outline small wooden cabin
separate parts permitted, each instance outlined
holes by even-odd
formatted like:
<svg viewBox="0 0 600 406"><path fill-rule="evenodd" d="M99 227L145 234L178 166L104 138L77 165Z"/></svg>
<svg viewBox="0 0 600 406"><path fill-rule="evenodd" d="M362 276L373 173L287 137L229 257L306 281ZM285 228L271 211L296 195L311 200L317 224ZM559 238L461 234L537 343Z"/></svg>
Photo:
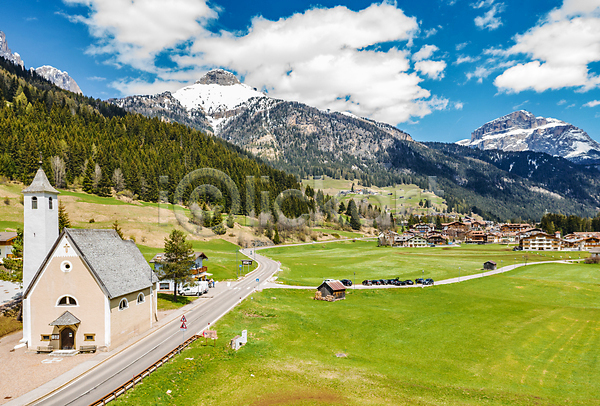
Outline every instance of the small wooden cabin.
<svg viewBox="0 0 600 406"><path fill-rule="evenodd" d="M496 270L497 266L497 263L494 261L486 261L483 265L483 269L486 270Z"/></svg>
<svg viewBox="0 0 600 406"><path fill-rule="evenodd" d="M345 299L345 293L346 289L344 285L339 281L325 281L316 289L320 294L321 300L329 300L328 297L332 297L332 301Z"/></svg>

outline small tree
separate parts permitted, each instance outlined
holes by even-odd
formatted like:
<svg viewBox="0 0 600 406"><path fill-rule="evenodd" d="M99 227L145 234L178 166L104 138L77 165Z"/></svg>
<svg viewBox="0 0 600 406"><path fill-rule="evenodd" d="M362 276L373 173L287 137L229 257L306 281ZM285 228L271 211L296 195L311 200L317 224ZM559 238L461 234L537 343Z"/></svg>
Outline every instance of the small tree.
<svg viewBox="0 0 600 406"><path fill-rule="evenodd" d="M278 230L279 229L275 228L275 233L272 241L273 241L274 244L277 245L281 243L281 240L279 235Z"/></svg>
<svg viewBox="0 0 600 406"><path fill-rule="evenodd" d="M173 230L165 240L164 251L165 249L164 261L160 263L162 266L158 273L160 280L173 280L175 284L174 295L175 301L177 297L177 290L178 286L191 281L191 269L193 262L193 251L191 243L187 242L184 233L179 230Z"/></svg>
<svg viewBox="0 0 600 406"><path fill-rule="evenodd" d="M23 229L17 229L17 236L13 242L12 251L12 258L4 258L3 265L8 271L4 271L0 270L0 280L4 280L16 283L22 284L23 278Z"/></svg>
<svg viewBox="0 0 600 406"><path fill-rule="evenodd" d="M234 216L230 213L227 218L226 223L227 227L229 228L233 228L235 223L235 221Z"/></svg>
<svg viewBox="0 0 600 406"><path fill-rule="evenodd" d="M59 221L59 233L61 233L64 229L65 228L70 228L71 226L70 220L68 214L62 201L59 201L58 215Z"/></svg>
<svg viewBox="0 0 600 406"><path fill-rule="evenodd" d="M115 220L113 224L112 223L112 228L116 231L120 238L123 239L124 237L122 230L119 224L118 220Z"/></svg>
<svg viewBox="0 0 600 406"><path fill-rule="evenodd" d="M344 202L341 202L339 206L338 211L339 214L343 214L346 210L346 206L345 206Z"/></svg>

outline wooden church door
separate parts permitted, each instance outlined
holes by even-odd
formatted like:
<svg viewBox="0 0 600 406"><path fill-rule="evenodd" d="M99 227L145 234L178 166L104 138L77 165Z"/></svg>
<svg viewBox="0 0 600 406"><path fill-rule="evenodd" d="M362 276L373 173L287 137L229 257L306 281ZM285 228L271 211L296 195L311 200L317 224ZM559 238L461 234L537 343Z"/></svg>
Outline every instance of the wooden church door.
<svg viewBox="0 0 600 406"><path fill-rule="evenodd" d="M61 331L61 349L64 350L69 350L74 349L74 336L75 336L74 332L71 328L67 327Z"/></svg>

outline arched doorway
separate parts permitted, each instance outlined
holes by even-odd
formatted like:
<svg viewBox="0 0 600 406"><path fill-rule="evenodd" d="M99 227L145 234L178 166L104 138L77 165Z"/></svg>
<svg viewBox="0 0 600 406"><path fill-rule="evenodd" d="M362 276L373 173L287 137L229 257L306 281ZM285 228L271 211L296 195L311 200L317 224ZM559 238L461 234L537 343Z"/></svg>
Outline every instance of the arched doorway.
<svg viewBox="0 0 600 406"><path fill-rule="evenodd" d="M75 334L73 330L69 327L66 327L61 331L60 336L61 339L60 344L60 348L63 350L71 350L75 348Z"/></svg>

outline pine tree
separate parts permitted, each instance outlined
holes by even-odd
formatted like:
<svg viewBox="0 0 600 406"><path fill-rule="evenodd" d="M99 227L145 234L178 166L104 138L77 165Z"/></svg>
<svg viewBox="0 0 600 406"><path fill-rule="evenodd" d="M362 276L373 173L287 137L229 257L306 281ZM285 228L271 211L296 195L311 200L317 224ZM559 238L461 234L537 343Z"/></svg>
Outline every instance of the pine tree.
<svg viewBox="0 0 600 406"><path fill-rule="evenodd" d="M111 189L110 180L106 172L107 171L103 171L101 177L101 179L98 185L98 188L97 193L99 196L106 197L110 197L111 195Z"/></svg>
<svg viewBox="0 0 600 406"><path fill-rule="evenodd" d="M346 206L345 206L344 202L341 202L339 206L338 211L339 214L343 214L346 210Z"/></svg>
<svg viewBox="0 0 600 406"><path fill-rule="evenodd" d="M165 243L164 247L165 253L164 260L161 264L162 266L158 272L160 280L172 280L175 284L174 294L175 302L177 299L177 290L179 286L191 281L191 268L193 264L193 254L192 243L186 242L186 238L183 232L179 230L173 230L170 234L168 238L165 238Z"/></svg>
<svg viewBox="0 0 600 406"><path fill-rule="evenodd" d="M356 206L356 204L355 204L351 206L350 222L350 226L355 230L360 230L361 226L360 218L358 210Z"/></svg>
<svg viewBox="0 0 600 406"><path fill-rule="evenodd" d="M275 232L274 235L273 240L272 240L275 245L279 245L281 242L280 236L279 235L278 230L279 229L275 228Z"/></svg>
<svg viewBox="0 0 600 406"><path fill-rule="evenodd" d="M124 237L122 230L117 220L116 219L112 225L112 229L116 231L120 238L123 239Z"/></svg>
<svg viewBox="0 0 600 406"><path fill-rule="evenodd" d="M61 200L59 202L58 214L59 220L59 233L63 233L61 232L66 228L70 228L71 226L69 217L65 207Z"/></svg>
<svg viewBox="0 0 600 406"><path fill-rule="evenodd" d="M94 188L93 183L95 163L91 160L89 160L86 166L83 182L82 187L84 192L89 193L91 193L90 194L94 192Z"/></svg>
<svg viewBox="0 0 600 406"><path fill-rule="evenodd" d="M17 229L17 236L13 242L12 251L12 258L3 258L3 265L7 271L0 270L0 280L4 280L22 284L23 278L23 229Z"/></svg>

